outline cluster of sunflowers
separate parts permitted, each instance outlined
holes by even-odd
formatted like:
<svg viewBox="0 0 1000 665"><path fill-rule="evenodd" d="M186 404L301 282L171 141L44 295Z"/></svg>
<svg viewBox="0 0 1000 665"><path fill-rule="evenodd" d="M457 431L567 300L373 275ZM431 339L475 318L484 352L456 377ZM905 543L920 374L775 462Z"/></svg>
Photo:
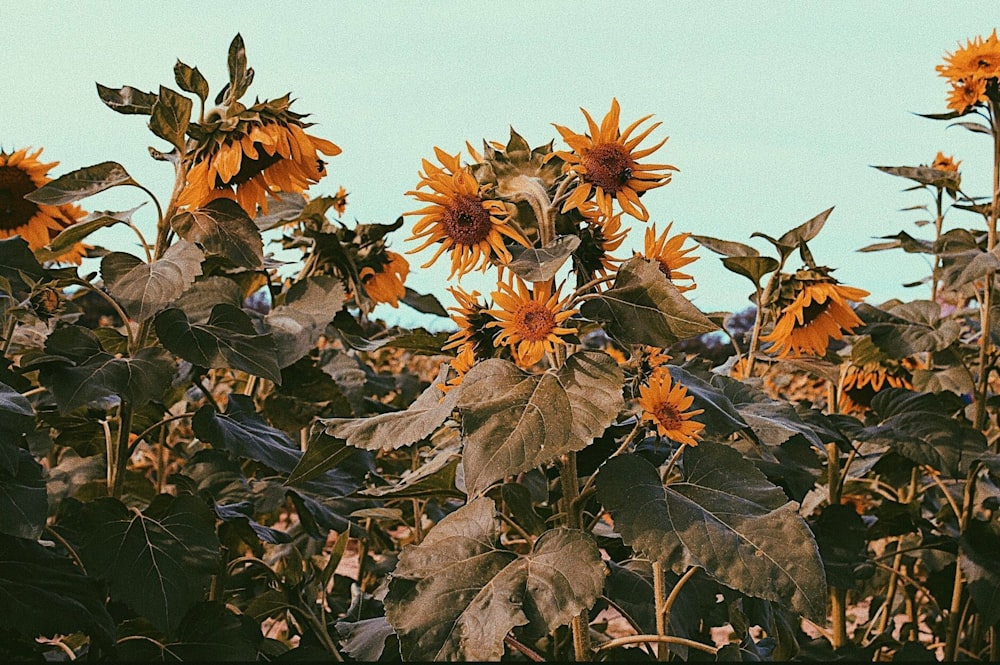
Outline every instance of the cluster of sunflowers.
<svg viewBox="0 0 1000 665"><path fill-rule="evenodd" d="M968 40L966 46L958 48L955 52L946 56L944 64L939 65L935 68L951 85L947 106L957 114L962 115L989 104L989 99L997 99L1000 94L997 83L1000 78L1000 42L995 28L991 35L985 39L980 36Z"/></svg>

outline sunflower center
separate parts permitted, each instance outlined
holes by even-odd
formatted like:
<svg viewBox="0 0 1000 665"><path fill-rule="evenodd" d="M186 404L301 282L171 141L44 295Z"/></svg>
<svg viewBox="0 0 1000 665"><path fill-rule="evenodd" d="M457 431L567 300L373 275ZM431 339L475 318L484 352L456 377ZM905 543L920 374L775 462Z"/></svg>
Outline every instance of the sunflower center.
<svg viewBox="0 0 1000 665"><path fill-rule="evenodd" d="M673 403L665 402L658 405L653 414L658 423L668 430L676 430L680 428L683 423L683 419L677 407Z"/></svg>
<svg viewBox="0 0 1000 665"><path fill-rule="evenodd" d="M627 150L622 146L616 143L603 143L594 147L583 157L582 162L586 170L586 180L601 188L606 192L614 194L621 190L632 177L635 164Z"/></svg>
<svg viewBox="0 0 1000 665"><path fill-rule="evenodd" d="M222 180L221 176L216 175L215 188L219 189L234 185L238 186L250 181L255 176L282 159L281 155L277 150L272 154L268 154L261 143L255 142L253 146L258 154L258 158L250 159L244 154L242 158L240 170L227 182Z"/></svg>
<svg viewBox="0 0 1000 665"><path fill-rule="evenodd" d="M28 223L38 210L38 205L23 198L26 194L32 193L36 187L29 174L19 168L10 166L1 166L0 171L0 230L7 231L12 231L23 226Z"/></svg>
<svg viewBox="0 0 1000 665"><path fill-rule="evenodd" d="M483 207L481 199L475 196L465 195L457 195L442 213L442 224L444 232L458 245L473 246L487 239L492 231L493 222L489 211Z"/></svg>
<svg viewBox="0 0 1000 665"><path fill-rule="evenodd" d="M552 312L541 303L532 301L524 304L516 311L515 322L517 331L521 338L528 341L540 341L545 339L551 332L555 326L555 318Z"/></svg>
<svg viewBox="0 0 1000 665"><path fill-rule="evenodd" d="M813 301L802 309L802 326L806 326L815 320L826 311L830 303L829 299L822 302Z"/></svg>

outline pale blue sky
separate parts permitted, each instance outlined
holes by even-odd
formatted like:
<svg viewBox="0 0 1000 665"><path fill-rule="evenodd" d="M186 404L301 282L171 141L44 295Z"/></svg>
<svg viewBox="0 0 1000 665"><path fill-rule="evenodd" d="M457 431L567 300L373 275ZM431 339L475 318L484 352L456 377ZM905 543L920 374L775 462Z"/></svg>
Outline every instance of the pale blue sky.
<svg viewBox="0 0 1000 665"><path fill-rule="evenodd" d="M432 157L434 145L454 153L485 138L505 140L511 124L534 146L559 137L551 122L583 131L582 107L601 117L617 96L625 123L652 112L670 140L656 157L680 168L672 183L643 197L654 222L686 231L746 242L755 229L774 236L833 205L837 208L812 248L818 262L836 267L839 280L871 290L873 303L892 297L927 297L929 288L903 289L900 284L924 277L929 268L922 258L900 253L860 254L855 251L875 237L905 230L926 237L913 223L920 215L897 210L930 200L919 192L903 193L906 182L868 168L870 164L911 165L930 162L939 149L962 160L965 189L977 195L989 191L989 139L911 114L945 111L946 86L933 67L962 40L992 31L998 19L996 2L550 2L174 2L5 2L0 63L5 78L0 103L0 145L8 151L28 145L45 147L44 159L61 161L54 174L111 159L166 199L172 169L149 158L146 146L167 147L145 129L143 117L115 115L99 101L93 83L155 90L160 83L174 87L172 68L177 58L205 73L214 94L226 79L226 49L235 32L242 33L256 78L248 96L275 97L292 90L296 110L312 114L313 133L336 142L345 152L329 162L329 176L311 191L332 194L342 184L351 192L346 220L389 222L417 205L404 194L415 186L421 157ZM723 270L717 256L699 249L700 260L689 267L699 283L692 299L704 311L745 308L750 283ZM446 305L454 304L443 290L446 260L425 271L411 255L413 289L436 292ZM107 193L85 202L90 209L128 208L143 200L138 190ZM975 216L955 211L948 226L976 224ZM466 277L461 285L486 291L492 285ZM403 249L412 217L392 245ZM97 236L104 245L128 249L111 236ZM643 228L638 222L630 243L641 243Z"/></svg>

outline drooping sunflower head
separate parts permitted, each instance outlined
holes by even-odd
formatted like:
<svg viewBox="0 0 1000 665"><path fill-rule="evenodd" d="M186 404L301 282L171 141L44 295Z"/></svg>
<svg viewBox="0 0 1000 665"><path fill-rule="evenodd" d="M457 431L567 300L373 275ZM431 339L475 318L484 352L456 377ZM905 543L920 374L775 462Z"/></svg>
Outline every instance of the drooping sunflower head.
<svg viewBox="0 0 1000 665"><path fill-rule="evenodd" d="M562 336L575 334L578 330L562 325L578 310L568 309L569 297L560 301L560 287L553 294L548 283L531 290L520 277L512 274L510 282L499 282L497 291L492 292L492 297L498 308L489 311L497 320L489 325L500 329L493 342L498 346L509 346L515 363L527 369L540 361L546 353L554 352L556 345L566 345L566 341Z"/></svg>
<svg viewBox="0 0 1000 665"><path fill-rule="evenodd" d="M694 399L682 384L674 384L668 368L662 367L650 376L647 384L640 386L639 406L643 409L643 419L654 423L659 434L681 444L695 446L702 437L705 425L692 418L703 413L703 409L689 410L693 403Z"/></svg>
<svg viewBox="0 0 1000 665"><path fill-rule="evenodd" d="M916 358L906 358L899 360L890 357L879 349L872 341L870 337L865 336L857 340L852 346L850 360L842 365L840 381L841 396L839 406L842 413L861 414L870 408L871 402L877 393L886 388L901 388L912 389L913 370L924 366L923 362Z"/></svg>
<svg viewBox="0 0 1000 665"><path fill-rule="evenodd" d="M57 206L36 203L23 198L51 180L47 173L59 162L41 163L38 158L43 149L30 153L28 147L9 153L0 150L0 239L20 235L34 251L45 246L67 227L80 221L85 215L84 211L74 203ZM54 260L79 264L85 253L86 247L79 242Z"/></svg>
<svg viewBox="0 0 1000 665"><path fill-rule="evenodd" d="M248 108L237 102L210 112L204 122L193 126L190 132L197 144L187 155L191 162L186 186L178 200L178 205L191 208L202 207L212 200L225 197L234 200L252 217L256 215L258 206L265 214L268 209L267 196L279 197L283 193L302 193L326 175L325 161L319 155L337 156L342 150L330 141L306 133L305 129L312 125L303 121L304 115L290 111L291 101L287 95L279 99L257 103Z"/></svg>
<svg viewBox="0 0 1000 665"><path fill-rule="evenodd" d="M495 333L491 326L498 320L490 312L490 305L480 301L480 294L477 290L469 293L456 286L448 288L460 306L447 308L454 313L450 317L460 328L450 336L442 350L470 347L476 358L487 359L496 356L494 341Z"/></svg>
<svg viewBox="0 0 1000 665"><path fill-rule="evenodd" d="M688 256L696 247L683 248L684 242L690 237L691 233L683 233L670 237L669 235L672 228L671 222L662 233L657 236L656 225L646 228L643 257L658 262L660 271L682 292L696 288L693 276L679 271L683 267L692 263L697 260L698 256Z"/></svg>
<svg viewBox="0 0 1000 665"><path fill-rule="evenodd" d="M862 323L847 301L861 301L870 294L862 289L842 285L828 275L828 268L802 269L795 274L785 276L775 305L780 312L772 331L759 339L772 343L767 352L778 357L825 356L830 339L842 340L845 332L850 332Z"/></svg>
<svg viewBox="0 0 1000 665"><path fill-rule="evenodd" d="M639 197L644 192L667 184L677 167L667 164L644 164L639 161L655 152L666 142L666 138L651 147L639 149L639 144L662 123L654 123L633 136L638 127L653 116L641 117L623 130L619 128L620 108L617 99L613 99L610 110L599 126L587 111L581 108L588 125L588 134L579 134L561 125L554 125L572 151L557 151L553 154L564 161L563 171L578 179L578 184L562 206L563 211L577 207L593 197L603 213L608 216L613 215L612 205L615 200L624 212L643 221L648 220L648 212Z"/></svg>
<svg viewBox="0 0 1000 665"><path fill-rule="evenodd" d="M403 214L420 216L409 240L423 240L422 244L407 253L416 253L436 243L441 244L431 259L421 267L430 267L444 251L450 251L452 264L449 280L457 274L459 278L477 267L485 271L494 254L501 265L511 261L511 255L504 243L505 237L526 246L530 246L519 232L509 225L509 214L503 202L487 197L488 188L479 184L469 169L460 165L458 153L453 156L435 147L441 167L423 159L423 170L417 190L409 191L408 195L429 205Z"/></svg>
<svg viewBox="0 0 1000 665"><path fill-rule="evenodd" d="M405 281L409 271L409 264L403 256L397 253L387 250L381 256L377 266L362 266L359 272L359 277L368 296L376 303L386 303L397 309L400 300L406 296Z"/></svg>

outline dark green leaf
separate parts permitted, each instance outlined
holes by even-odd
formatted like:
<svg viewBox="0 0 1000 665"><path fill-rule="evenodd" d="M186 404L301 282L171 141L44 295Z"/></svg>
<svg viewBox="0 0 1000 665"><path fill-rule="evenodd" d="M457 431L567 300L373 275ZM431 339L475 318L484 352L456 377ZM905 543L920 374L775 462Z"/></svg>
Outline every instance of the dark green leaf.
<svg viewBox="0 0 1000 665"><path fill-rule="evenodd" d="M277 349L277 363L280 368L287 367L309 353L334 317L342 308L346 298L342 284L331 276L314 276L294 283L281 300L265 317L266 324L272 335Z"/></svg>
<svg viewBox="0 0 1000 665"><path fill-rule="evenodd" d="M203 104L209 95L209 86L207 81L200 72L197 67L193 68L178 60L174 66L175 80L177 84L182 90L196 94L201 100Z"/></svg>
<svg viewBox="0 0 1000 665"><path fill-rule="evenodd" d="M934 254L934 243L930 241L915 238L903 230L895 235L880 237L888 242L886 242L869 245L858 250L860 252L867 252L880 251L890 249L901 248L907 253Z"/></svg>
<svg viewBox="0 0 1000 665"><path fill-rule="evenodd" d="M580 237L573 235L559 237L540 249L532 247L516 247L511 249L512 259L506 266L525 281L538 282L551 280L580 244Z"/></svg>
<svg viewBox="0 0 1000 665"><path fill-rule="evenodd" d="M129 210L117 212L109 211L97 211L90 214L78 222L67 227L61 232L42 250L38 250L34 253L41 261L52 260L60 256L77 243L82 241L92 233L100 229L123 223L129 223L132 216L141 206Z"/></svg>
<svg viewBox="0 0 1000 665"><path fill-rule="evenodd" d="M262 639L258 623L246 615L236 614L220 602L199 602L189 610L178 627L173 639L167 639L142 621L128 621L122 628L117 648L118 660L132 662L168 661L215 662L251 662L257 660L258 647Z"/></svg>
<svg viewBox="0 0 1000 665"><path fill-rule="evenodd" d="M125 603L166 633L178 626L189 609L202 598L211 576L219 567L219 543L216 536L214 515L201 499L190 495L172 496L160 493L142 514L130 509L114 498L101 498L81 506L79 520L81 537L80 554L89 574L109 582L112 598Z"/></svg>
<svg viewBox="0 0 1000 665"><path fill-rule="evenodd" d="M117 186L128 185L135 185L136 183L121 165L115 162L110 161L73 171L42 186L24 197L34 203L55 206L72 203Z"/></svg>
<svg viewBox="0 0 1000 665"><path fill-rule="evenodd" d="M449 317L448 313L435 296L431 294L420 294L406 286L405 295L401 301L418 312L444 317Z"/></svg>
<svg viewBox="0 0 1000 665"><path fill-rule="evenodd" d="M867 545L866 526L852 505L825 505L812 526L823 562L827 580L831 586L847 589L854 588L858 580L855 571L857 567L867 562L866 549Z"/></svg>
<svg viewBox="0 0 1000 665"><path fill-rule="evenodd" d="M721 390L681 367L668 365L672 379L685 387L690 395L694 397L694 402L692 408L705 410L703 414L697 417L698 421L704 423L713 432L721 436L726 436L748 426L726 394Z"/></svg>
<svg viewBox="0 0 1000 665"><path fill-rule="evenodd" d="M779 245L795 248L800 248L815 237L821 231L833 209L831 207L808 221L790 230L781 236L777 241Z"/></svg>
<svg viewBox="0 0 1000 665"><path fill-rule="evenodd" d="M30 249L27 242L18 235L8 238L0 239L0 285L4 279L14 291L28 288L25 279L37 281L43 278L47 273Z"/></svg>
<svg viewBox="0 0 1000 665"><path fill-rule="evenodd" d="M168 350L196 365L209 368L235 368L270 380L280 384L281 377L276 358L276 350L272 334L258 335L247 314L239 308L223 303L215 306L207 324L191 324L183 311L173 308L165 310L157 315L154 321L157 337Z"/></svg>
<svg viewBox="0 0 1000 665"><path fill-rule="evenodd" d="M602 352L580 352L571 356L558 373L533 374L524 372L508 361L493 358L478 364L465 375L456 406L462 416L462 429L465 445L463 456L464 477L470 496L483 492L491 483L508 475L526 471L569 452L582 450L610 424L623 406L621 370L611 358Z"/></svg>
<svg viewBox="0 0 1000 665"><path fill-rule="evenodd" d="M115 625L106 608L106 591L98 581L86 575L68 559L33 541L0 534L0 623L5 629L32 639L42 636L48 637L84 632L101 645L110 645L114 639Z"/></svg>
<svg viewBox="0 0 1000 665"><path fill-rule="evenodd" d="M779 268L779 262L771 257L749 256L738 256L736 257L727 257L722 259L723 265L730 271L748 278L756 287L760 287L760 281L763 276L771 273Z"/></svg>
<svg viewBox="0 0 1000 665"><path fill-rule="evenodd" d="M178 298L173 302L172 306L183 311L191 324L202 324L207 322L215 305L224 303L237 308L241 307L244 299L240 285L227 277L215 275L200 277Z"/></svg>
<svg viewBox="0 0 1000 665"><path fill-rule="evenodd" d="M985 622L991 625L1000 620L1000 563L997 559L997 553L1000 549L1000 536L995 525L972 518L961 538L960 565L968 584L969 592L977 609Z"/></svg>
<svg viewBox="0 0 1000 665"><path fill-rule="evenodd" d="M447 355L448 352L442 351L441 347L447 343L450 333L446 332L434 333L433 334L422 328L411 330L405 330L395 329L387 331L374 339L370 339L341 330L341 336L350 347L362 351L374 351L383 347L407 349L416 353L428 355Z"/></svg>
<svg viewBox="0 0 1000 665"><path fill-rule="evenodd" d="M759 252L751 246L737 242L723 240L707 236L696 235L692 235L691 238L703 246L712 251L727 257L752 257L759 256Z"/></svg>
<svg viewBox="0 0 1000 665"><path fill-rule="evenodd" d="M233 99L239 99L246 88L241 88L248 74L247 67L247 60L244 42L241 35L237 33L230 45L228 53L228 67L230 87L233 93Z"/></svg>
<svg viewBox="0 0 1000 665"><path fill-rule="evenodd" d="M7 534L21 538L36 539L41 536L48 512L48 504L45 481L42 476L43 469L28 451L19 448L16 452L18 457L15 474L0 471L0 534Z"/></svg>
<svg viewBox="0 0 1000 665"><path fill-rule="evenodd" d="M124 114L150 115L157 98L155 94L142 91L127 85L117 89L107 87L97 83L97 88L100 99L110 108L115 111Z"/></svg>
<svg viewBox="0 0 1000 665"><path fill-rule="evenodd" d="M444 450L414 470L404 472L397 483L391 485L374 487L360 493L367 496L397 498L423 498L451 496L461 497L465 495L456 489L456 473L460 459L456 450Z"/></svg>
<svg viewBox="0 0 1000 665"><path fill-rule="evenodd" d="M212 201L202 208L192 211L185 211L172 218L171 225L180 237L199 246L210 256L221 256L237 266L252 270L259 269L263 262L263 244L259 230L243 209L234 201L224 198Z"/></svg>
<svg viewBox="0 0 1000 665"><path fill-rule="evenodd" d="M765 476L735 450L706 440L684 451L684 481L663 486L657 468L641 457L629 455L612 458L600 470L597 479L598 499L609 510L625 542L652 560L662 561L679 573L694 565L702 566L713 578L745 594L783 603L813 620L823 621L826 616L826 583L818 549L808 527L780 489L768 482Z"/></svg>
<svg viewBox="0 0 1000 665"><path fill-rule="evenodd" d="M204 257L200 249L191 242L178 242L170 247L161 258L149 264L129 254L116 252L106 255L101 261L101 273L112 296L121 303L128 313L138 321L144 321L174 302L194 281L196 277L202 273L201 262Z"/></svg>
<svg viewBox="0 0 1000 665"><path fill-rule="evenodd" d="M283 531L262 525L253 519L254 505L251 501L243 501L235 504L215 504L214 510L217 517L228 525L237 529L242 541L253 546L256 540L271 544L280 544L289 543L293 540L290 535Z"/></svg>
<svg viewBox="0 0 1000 665"><path fill-rule="evenodd" d="M403 549L385 597L386 617L400 639L404 660L499 660L504 651L503 639L512 628L534 622L547 632L569 622L571 618L594 603L603 586L605 570L594 542L584 533L568 529L549 530L536 541L529 555L521 556L497 549L498 525L493 500L482 497L444 518L419 545Z"/></svg>
<svg viewBox="0 0 1000 665"><path fill-rule="evenodd" d="M952 344L960 335L960 325L952 319L940 320L940 305L930 301L912 301L884 311L863 303L859 304L855 310L858 315L867 325L866 329L876 347L893 358L900 359L922 352L933 352L941 350Z"/></svg>
<svg viewBox="0 0 1000 665"><path fill-rule="evenodd" d="M254 223L261 232L267 231L284 225L299 218L307 204L306 198L301 194L293 192L287 193L283 192L280 199L274 198L268 198L268 214L259 213L254 219Z"/></svg>
<svg viewBox="0 0 1000 665"><path fill-rule="evenodd" d="M623 343L638 343L666 348L677 341L717 330L718 326L712 322L682 295L663 274L655 263L641 257L634 257L620 267L613 287L581 306L581 314L591 320L604 322L608 333Z"/></svg>
<svg viewBox="0 0 1000 665"><path fill-rule="evenodd" d="M286 485L296 485L319 477L337 466L356 452L355 448L348 446L343 440L328 435L322 430L316 430L310 440L305 452L285 482Z"/></svg>
<svg viewBox="0 0 1000 665"><path fill-rule="evenodd" d="M185 148L187 127L191 119L193 103L190 99L165 86L160 86L158 98L153 105L149 125L150 130L157 136L169 142L183 153Z"/></svg>
<svg viewBox="0 0 1000 665"><path fill-rule="evenodd" d="M395 636L395 632L384 616L353 622L339 621L335 626L341 641L343 651L359 662L378 662L384 650L388 639Z"/></svg>
<svg viewBox="0 0 1000 665"><path fill-rule="evenodd" d="M193 418L192 425L195 435L216 447L227 450L237 457L249 458L260 462L277 471L289 474L296 466L303 454L285 433L270 426L256 413L252 398L244 395L232 394L224 414L217 413L212 405L206 405L200 408Z"/></svg>

